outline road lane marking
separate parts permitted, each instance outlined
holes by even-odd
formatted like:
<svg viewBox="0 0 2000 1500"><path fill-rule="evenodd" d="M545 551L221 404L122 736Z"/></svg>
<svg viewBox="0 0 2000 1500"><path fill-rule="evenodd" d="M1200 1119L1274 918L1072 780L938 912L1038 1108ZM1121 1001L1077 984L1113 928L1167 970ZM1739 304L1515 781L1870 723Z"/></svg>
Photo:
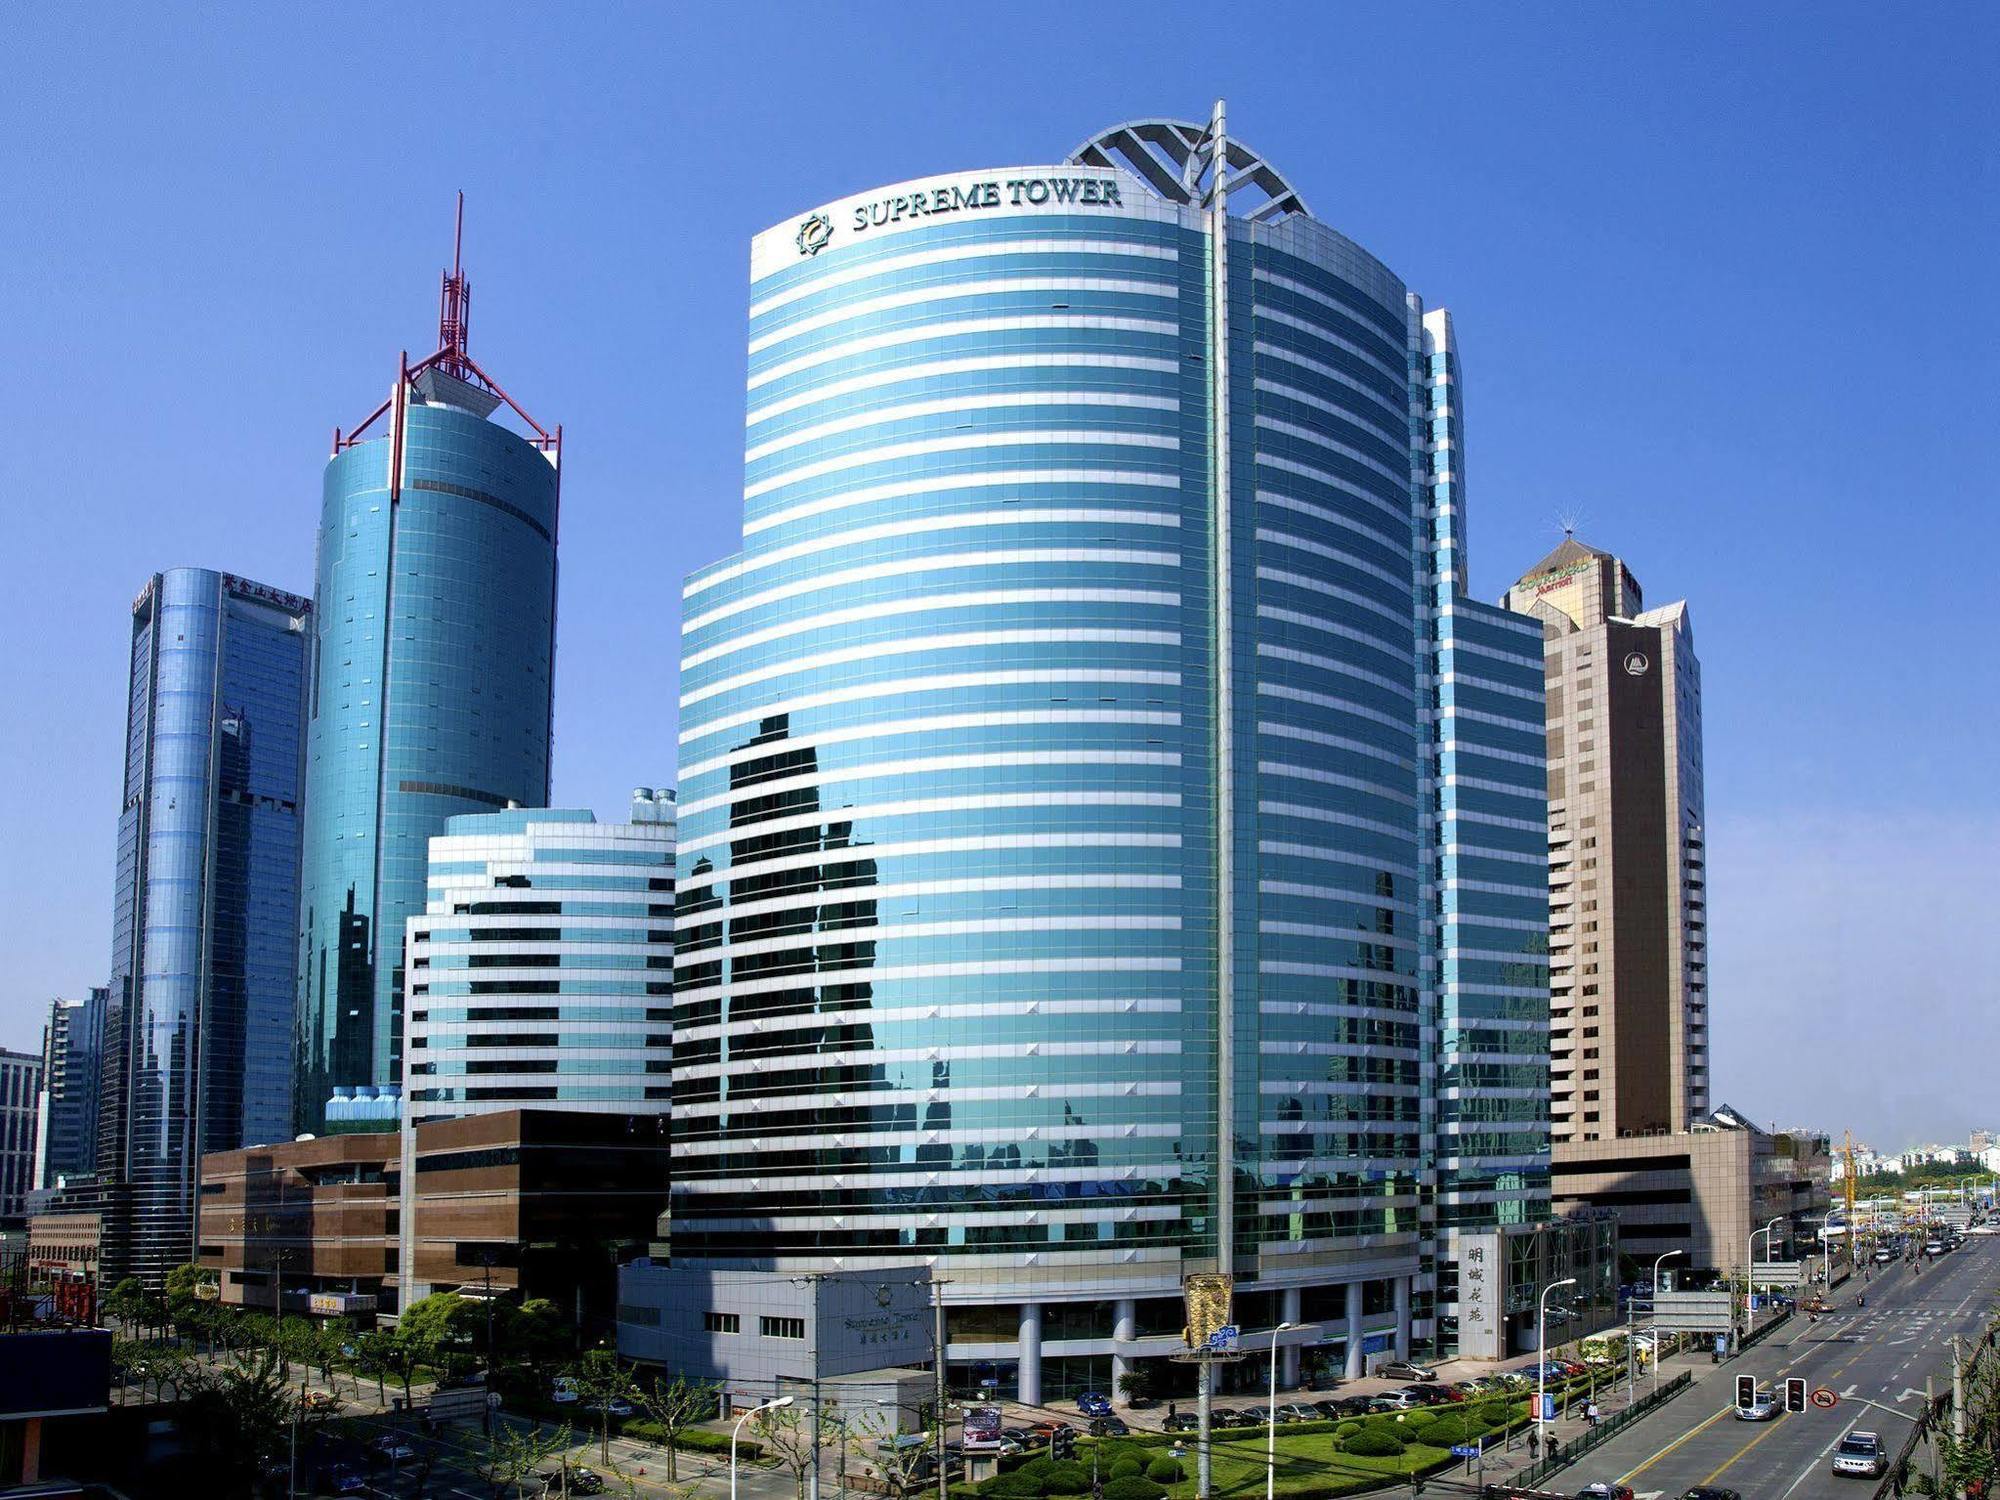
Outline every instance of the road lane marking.
<svg viewBox="0 0 2000 1500"><path fill-rule="evenodd" d="M1702 1422L1671 1442L1617 1480L1617 1484L1627 1484L1709 1426L1732 1412L1734 1406L1724 1406Z"/></svg>
<svg viewBox="0 0 2000 1500"><path fill-rule="evenodd" d="M1775 1418L1770 1421L1768 1426L1699 1482L1703 1486L1712 1484L1716 1478L1778 1430L1782 1424L1782 1418Z"/></svg>
<svg viewBox="0 0 2000 1500"><path fill-rule="evenodd" d="M1787 1500L1805 1479L1812 1475L1845 1434L1837 1433L1808 1463L1780 1496L1778 1500Z"/></svg>

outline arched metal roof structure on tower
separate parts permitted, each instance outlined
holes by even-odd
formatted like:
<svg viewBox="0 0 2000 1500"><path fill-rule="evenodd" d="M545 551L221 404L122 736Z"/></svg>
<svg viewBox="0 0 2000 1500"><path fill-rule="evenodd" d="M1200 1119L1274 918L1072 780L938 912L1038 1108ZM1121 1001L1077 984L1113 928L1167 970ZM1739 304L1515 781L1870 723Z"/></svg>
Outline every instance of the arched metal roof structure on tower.
<svg viewBox="0 0 2000 1500"><path fill-rule="evenodd" d="M1211 126L1184 121L1147 119L1125 122L1098 133L1071 152L1067 160L1076 165L1123 168L1141 178L1162 198L1185 205L1208 206L1214 190ZM1242 214L1253 221L1273 222L1293 214L1311 215L1308 206L1282 173L1251 148L1233 137L1227 139L1224 154L1226 161L1225 199L1233 209L1240 200L1253 203Z"/></svg>

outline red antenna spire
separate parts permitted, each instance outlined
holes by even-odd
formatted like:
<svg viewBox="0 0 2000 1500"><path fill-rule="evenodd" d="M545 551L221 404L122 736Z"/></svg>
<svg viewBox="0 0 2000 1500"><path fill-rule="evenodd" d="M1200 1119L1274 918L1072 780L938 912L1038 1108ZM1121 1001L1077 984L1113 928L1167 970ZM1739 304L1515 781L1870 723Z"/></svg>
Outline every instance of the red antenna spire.
<svg viewBox="0 0 2000 1500"><path fill-rule="evenodd" d="M470 377L472 369L466 358L470 300L470 288L462 267L463 214L464 195L461 189L457 195L454 241L454 259L452 269L443 275L440 300L439 363L446 372L462 380Z"/></svg>

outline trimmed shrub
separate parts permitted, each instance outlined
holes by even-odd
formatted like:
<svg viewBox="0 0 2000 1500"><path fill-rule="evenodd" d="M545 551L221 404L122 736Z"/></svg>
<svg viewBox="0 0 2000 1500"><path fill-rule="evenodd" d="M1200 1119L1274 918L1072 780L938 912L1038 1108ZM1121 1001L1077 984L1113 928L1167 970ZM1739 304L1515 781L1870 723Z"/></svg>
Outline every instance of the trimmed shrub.
<svg viewBox="0 0 2000 1500"><path fill-rule="evenodd" d="M1146 1477L1160 1484L1170 1484L1181 1481L1184 1476L1184 1469L1181 1463L1172 1457L1163 1456L1153 1459L1146 1469Z"/></svg>
<svg viewBox="0 0 2000 1500"><path fill-rule="evenodd" d="M1127 1476L1107 1483L1104 1487L1104 1500L1161 1500L1167 1493L1163 1485L1142 1476Z"/></svg>
<svg viewBox="0 0 2000 1500"><path fill-rule="evenodd" d="M1095 1449L1098 1465L1108 1476L1117 1465L1129 1460L1137 1461L1142 1467L1152 1456L1150 1451L1130 1441L1107 1440L1099 1443Z"/></svg>
<svg viewBox="0 0 2000 1500"><path fill-rule="evenodd" d="M1336 1439L1344 1439L1363 1429L1363 1422L1356 1420L1344 1420L1335 1427L1334 1432Z"/></svg>
<svg viewBox="0 0 2000 1500"><path fill-rule="evenodd" d="M1039 1478L1014 1470L984 1481L976 1487L980 1495L1001 1500L1039 1500L1043 1493Z"/></svg>
<svg viewBox="0 0 2000 1500"><path fill-rule="evenodd" d="M1030 1458L1018 1466L1014 1472L1039 1478L1057 1462L1044 1452Z"/></svg>
<svg viewBox="0 0 2000 1500"><path fill-rule="evenodd" d="M1073 1461L1060 1461L1051 1464L1037 1477L1042 1494L1050 1496L1066 1496L1086 1494L1092 1489L1091 1473L1081 1464Z"/></svg>
<svg viewBox="0 0 2000 1500"><path fill-rule="evenodd" d="M1108 1478L1115 1479L1144 1473L1146 1467L1139 1459L1131 1457L1117 1459L1108 1469Z"/></svg>
<svg viewBox="0 0 2000 1500"><path fill-rule="evenodd" d="M1420 1408L1401 1413L1401 1426L1406 1431L1421 1430L1440 1420L1440 1414L1432 1409Z"/></svg>
<svg viewBox="0 0 2000 1500"><path fill-rule="evenodd" d="M1342 1447L1342 1451L1361 1457L1389 1457L1401 1454L1404 1450L1404 1443L1393 1432L1365 1429L1346 1440Z"/></svg>
<svg viewBox="0 0 2000 1500"><path fill-rule="evenodd" d="M1479 1417L1491 1427L1499 1426L1505 1423L1509 1418L1508 1405L1504 1400L1493 1400L1482 1403L1477 1409Z"/></svg>

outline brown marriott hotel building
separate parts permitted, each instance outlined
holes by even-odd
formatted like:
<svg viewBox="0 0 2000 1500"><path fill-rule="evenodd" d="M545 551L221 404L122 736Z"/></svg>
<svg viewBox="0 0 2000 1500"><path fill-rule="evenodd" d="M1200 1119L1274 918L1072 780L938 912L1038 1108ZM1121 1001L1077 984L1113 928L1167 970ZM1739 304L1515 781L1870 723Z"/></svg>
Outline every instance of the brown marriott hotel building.
<svg viewBox="0 0 2000 1500"><path fill-rule="evenodd" d="M1618 1213L1622 1253L1644 1261L1677 1249L1679 1269L1740 1267L1749 1234L1778 1217L1800 1222L1825 1204L1826 1158L1823 1140L1763 1132L1733 1108L1711 1109L1706 867L1700 669L1685 601L1646 609L1639 583L1622 559L1568 538L1507 591L1505 605L1543 621L1549 802L1552 1192L1558 1212L1606 1208Z"/></svg>

